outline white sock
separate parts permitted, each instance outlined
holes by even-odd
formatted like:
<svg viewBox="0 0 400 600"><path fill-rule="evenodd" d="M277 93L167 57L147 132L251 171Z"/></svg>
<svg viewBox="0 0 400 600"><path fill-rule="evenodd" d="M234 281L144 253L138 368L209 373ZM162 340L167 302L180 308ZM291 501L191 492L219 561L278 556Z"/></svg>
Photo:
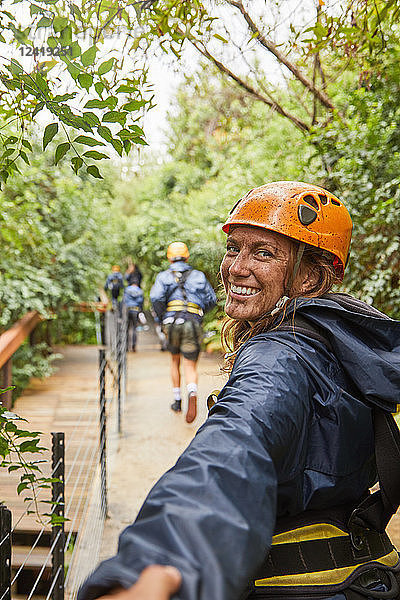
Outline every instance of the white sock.
<svg viewBox="0 0 400 600"><path fill-rule="evenodd" d="M173 392L174 400L176 401L180 401L181 399L181 394L180 387L175 387L173 388Z"/></svg>
<svg viewBox="0 0 400 600"><path fill-rule="evenodd" d="M190 383L188 384L187 385L187 390L188 396L192 393L196 394L197 396L197 384L195 383Z"/></svg>

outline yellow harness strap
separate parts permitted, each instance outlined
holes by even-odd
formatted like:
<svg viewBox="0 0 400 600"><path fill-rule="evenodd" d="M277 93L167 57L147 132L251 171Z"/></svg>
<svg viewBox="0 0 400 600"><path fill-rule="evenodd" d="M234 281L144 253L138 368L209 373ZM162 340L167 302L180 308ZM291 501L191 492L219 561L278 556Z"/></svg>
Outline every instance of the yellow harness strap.
<svg viewBox="0 0 400 600"><path fill-rule="evenodd" d="M271 552L254 583L256 587L265 586L274 587L336 586L342 584L358 569L366 565L380 565L390 567L396 566L399 561L399 556L386 534L379 534L372 531L368 533L367 542L368 552L359 557L357 552L353 550L349 533L331 524L320 523L301 527L273 536Z"/></svg>
<svg viewBox="0 0 400 600"><path fill-rule="evenodd" d="M167 312L187 312L201 316L204 314L202 308L198 305L194 303L190 302L186 302L179 300L174 300L167 303Z"/></svg>

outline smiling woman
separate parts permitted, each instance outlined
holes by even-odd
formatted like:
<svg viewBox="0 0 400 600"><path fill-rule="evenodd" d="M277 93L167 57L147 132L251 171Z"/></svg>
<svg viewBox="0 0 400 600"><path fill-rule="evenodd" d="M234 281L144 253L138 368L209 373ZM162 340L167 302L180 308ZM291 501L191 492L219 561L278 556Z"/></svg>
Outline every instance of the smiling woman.
<svg viewBox="0 0 400 600"><path fill-rule="evenodd" d="M225 308L227 316L222 333L224 344L229 353L226 359L226 370L231 370L236 352L242 343L257 333L268 329L275 316L290 298L322 296L343 278L344 270L348 256L352 226L351 218L341 201L321 188L298 182L276 182L252 190L236 203L223 228L228 235L227 250L221 266L221 274L227 296Z"/></svg>
<svg viewBox="0 0 400 600"><path fill-rule="evenodd" d="M114 591L113 600L166 600L171 597L181 600L336 600L399 599L400 560L384 529L400 502L400 437L390 413L396 410L400 384L399 323L353 297L329 292L343 278L351 236L351 218L341 201L320 187L298 182L275 182L250 191L236 203L222 229L228 234L227 250L220 269L226 292L227 323L223 335L233 351L228 357L229 378L205 422L174 467L157 482L144 503L135 522L122 533L117 556L100 565L81 590L78 600L91 600ZM382 491L371 495L368 490L379 479Z"/></svg>

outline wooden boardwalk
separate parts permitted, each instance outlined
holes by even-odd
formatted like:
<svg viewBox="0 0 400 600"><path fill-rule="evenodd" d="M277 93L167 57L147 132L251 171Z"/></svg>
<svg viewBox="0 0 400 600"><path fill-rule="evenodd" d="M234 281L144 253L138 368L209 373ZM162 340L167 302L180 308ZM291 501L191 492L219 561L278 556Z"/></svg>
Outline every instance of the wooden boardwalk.
<svg viewBox="0 0 400 600"><path fill-rule="evenodd" d="M200 396L199 417L193 425L187 425L182 417L170 412L169 355L160 352L152 331L140 333L138 352L128 356L128 396L123 418L121 438L116 434L116 422L108 419L109 439L108 456L111 479L109 487L109 514L111 518L107 520L101 551L101 559L114 553L118 534L122 528L132 521L150 487L165 469L171 466L206 417L205 398L208 392L224 384L218 373L218 360L214 357L204 356L200 362ZM85 482L98 481L98 349L94 346L69 346L57 349L64 357L55 364L57 370L54 375L44 381L35 380L16 403L14 411L28 420L27 429L43 431L43 446L51 447L50 432L65 431L66 449L66 513L70 520L64 525L67 532L81 530L86 507L93 502L90 492L83 491ZM45 535L50 529L38 520L35 515L26 515L26 503L15 492L19 477L18 472L10 474L0 468L0 499L11 509L15 529L14 538L29 534L29 541L20 540L19 544L30 546L34 535L44 529ZM94 566L91 543L82 557L80 571L71 569L71 588L76 589L83 576ZM400 516L396 514L388 528L393 541L400 548ZM32 568L39 565L47 549L38 547L31 558ZM24 554L22 548L14 547L14 562L22 563ZM42 498L49 499L49 490L44 490ZM48 466L42 469L47 476L51 473ZM109 399L111 388L109 384L107 395ZM115 414L114 404L109 414ZM94 502L98 504L97 491ZM48 451L44 458L51 458Z"/></svg>
<svg viewBox="0 0 400 600"><path fill-rule="evenodd" d="M98 349L93 346L66 347L56 349L64 358L55 362L56 373L44 381L33 380L30 386L16 402L13 411L28 421L26 429L43 432L41 445L51 448L51 432L65 432L65 449L66 513L70 518L65 527L66 531L78 529L86 498L81 495L85 483L93 478L97 465L98 431ZM4 470L0 470L0 499L12 511L13 525L16 531L40 532L44 525L34 514L26 515L27 504L23 499L23 494L17 496L16 489L20 474L19 470L9 474ZM46 451L43 457L47 462L43 464L42 470L45 475L50 476L50 451ZM50 490L43 490L39 499L49 500ZM42 505L41 509L48 513L50 507ZM51 529L46 525L45 530Z"/></svg>

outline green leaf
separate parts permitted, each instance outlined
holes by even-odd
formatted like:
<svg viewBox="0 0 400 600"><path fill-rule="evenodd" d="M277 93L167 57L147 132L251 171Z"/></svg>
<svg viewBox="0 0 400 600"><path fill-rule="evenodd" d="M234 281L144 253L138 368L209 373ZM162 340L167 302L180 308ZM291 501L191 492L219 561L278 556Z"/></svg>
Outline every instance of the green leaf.
<svg viewBox="0 0 400 600"><path fill-rule="evenodd" d="M97 46L92 46L81 55L81 59L82 65L86 67L91 65L94 63L96 55L97 50Z"/></svg>
<svg viewBox="0 0 400 600"><path fill-rule="evenodd" d="M79 74L80 74L80 70L72 63L70 63L67 65L67 69L70 74L71 74L72 78L76 80Z"/></svg>
<svg viewBox="0 0 400 600"><path fill-rule="evenodd" d="M107 101L105 100L99 100L96 99L88 101L85 105L85 108L104 108L108 107Z"/></svg>
<svg viewBox="0 0 400 600"><path fill-rule="evenodd" d="M74 143L78 143L83 144L89 146L93 146L100 145L104 146L105 144L102 142L88 136L81 135L76 138L75 137Z"/></svg>
<svg viewBox="0 0 400 600"><path fill-rule="evenodd" d="M103 178L99 171L98 167L94 165L91 165L86 168L87 173L96 178L103 179Z"/></svg>
<svg viewBox="0 0 400 600"><path fill-rule="evenodd" d="M123 147L122 142L116 139L112 138L110 141L114 148L118 153L121 157L123 152Z"/></svg>
<svg viewBox="0 0 400 600"><path fill-rule="evenodd" d="M47 39L47 45L51 48L55 49L58 43L57 39L53 36L49 36Z"/></svg>
<svg viewBox="0 0 400 600"><path fill-rule="evenodd" d="M142 101L133 100L123 105L123 109L130 112L133 111L137 110L142 107L146 104L145 101L142 100Z"/></svg>
<svg viewBox="0 0 400 600"><path fill-rule="evenodd" d="M25 163L29 165L30 163L30 162L27 155L24 151L20 150L20 153L19 153L21 157L24 161Z"/></svg>
<svg viewBox="0 0 400 600"><path fill-rule="evenodd" d="M102 120L104 122L115 123L119 123L124 126L126 120L127 114L126 112L120 111L109 111L103 115Z"/></svg>
<svg viewBox="0 0 400 600"><path fill-rule="evenodd" d="M111 131L108 127L104 126L99 126L97 129L98 132L100 136L108 142L112 142L113 138Z"/></svg>
<svg viewBox="0 0 400 600"><path fill-rule="evenodd" d="M59 39L60 44L64 47L69 46L72 42L72 29L69 25L64 28L60 34Z"/></svg>
<svg viewBox="0 0 400 600"><path fill-rule="evenodd" d="M93 150L91 150L84 153L83 156L95 159L96 160L107 159L109 158L106 154Z"/></svg>
<svg viewBox="0 0 400 600"><path fill-rule="evenodd" d="M144 136L144 131L139 126L135 125L130 125L129 128L132 132L141 136Z"/></svg>
<svg viewBox="0 0 400 600"><path fill-rule="evenodd" d="M83 164L83 159L80 157L73 157L71 160L72 166L72 168L76 174L79 170L82 166Z"/></svg>
<svg viewBox="0 0 400 600"><path fill-rule="evenodd" d="M37 29L43 27L50 27L52 23L51 19L50 19L47 17L43 16L39 21L36 27Z"/></svg>
<svg viewBox="0 0 400 600"><path fill-rule="evenodd" d="M14 59L13 58L7 68L13 75L19 75L23 73L23 68L20 64L19 62Z"/></svg>
<svg viewBox="0 0 400 600"><path fill-rule="evenodd" d="M29 483L23 482L17 486L17 494L19 495L21 492L29 487Z"/></svg>
<svg viewBox="0 0 400 600"><path fill-rule="evenodd" d="M82 52L79 43L76 41L75 41L71 44L70 45L70 57L72 58L76 58L81 55Z"/></svg>
<svg viewBox="0 0 400 600"><path fill-rule="evenodd" d="M101 82L97 82L94 87L98 95L101 97L102 94L104 90L104 84Z"/></svg>
<svg viewBox="0 0 400 600"><path fill-rule="evenodd" d="M28 149L28 150L32 151L32 147L29 141L28 141L24 139L22 141L22 145Z"/></svg>
<svg viewBox="0 0 400 600"><path fill-rule="evenodd" d="M3 152L2 157L3 158L7 158L7 157L12 155L16 150L16 148L14 147L10 147Z"/></svg>
<svg viewBox="0 0 400 600"><path fill-rule="evenodd" d="M67 93L62 95L58 95L54 96L53 101L59 103L64 102L67 100L75 98L77 94L76 92L69 94Z"/></svg>
<svg viewBox="0 0 400 600"><path fill-rule="evenodd" d="M91 86L93 82L93 76L89 74L85 73L80 73L77 78L80 85L84 88L88 90Z"/></svg>
<svg viewBox="0 0 400 600"><path fill-rule="evenodd" d="M138 88L136 86L130 85L122 85L117 88L116 93L131 93L137 91Z"/></svg>
<svg viewBox="0 0 400 600"><path fill-rule="evenodd" d="M33 14L41 13L43 12L43 8L37 5L33 4L31 4L30 7L30 13L31 17Z"/></svg>
<svg viewBox="0 0 400 600"><path fill-rule="evenodd" d="M58 123L53 123L46 126L45 131L43 137L43 150L44 150L58 132Z"/></svg>
<svg viewBox="0 0 400 600"><path fill-rule="evenodd" d="M70 148L70 144L69 142L66 142L59 144L56 149L55 156L55 164L59 164L58 163L64 156L67 153Z"/></svg>
<svg viewBox="0 0 400 600"><path fill-rule="evenodd" d="M66 17L56 16L53 21L53 28L55 32L61 32L68 24L68 20Z"/></svg>
<svg viewBox="0 0 400 600"><path fill-rule="evenodd" d="M105 74L109 72L113 67L115 59L113 58L110 59L104 62L99 66L98 71L97 71L100 76Z"/></svg>
<svg viewBox="0 0 400 600"><path fill-rule="evenodd" d="M84 112L83 115L83 119L92 127L96 126L100 124L100 121L96 114L95 114L91 112Z"/></svg>

